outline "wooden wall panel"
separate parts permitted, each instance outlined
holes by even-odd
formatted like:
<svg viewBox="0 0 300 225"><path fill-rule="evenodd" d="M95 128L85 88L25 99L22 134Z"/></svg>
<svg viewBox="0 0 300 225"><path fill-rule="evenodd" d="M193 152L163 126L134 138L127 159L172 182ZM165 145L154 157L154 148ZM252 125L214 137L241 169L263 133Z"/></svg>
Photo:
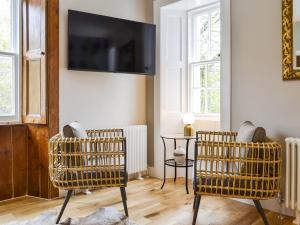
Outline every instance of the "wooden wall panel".
<svg viewBox="0 0 300 225"><path fill-rule="evenodd" d="M49 178L49 172L48 167L49 163L48 158L48 145L49 135L48 128L44 127L40 127L38 132L39 146L39 153L40 159L39 157L40 171L40 182L41 180L40 187L40 197L45 198L49 198L49 184L48 186Z"/></svg>
<svg viewBox="0 0 300 225"><path fill-rule="evenodd" d="M59 132L59 0L51 0L47 2L47 14L50 19L47 20L47 30L48 34L47 39L47 72L50 82L48 82L48 91L49 89L48 101L49 105L48 110L49 134L51 138L53 136Z"/></svg>
<svg viewBox="0 0 300 225"><path fill-rule="evenodd" d="M0 200L8 199L13 197L12 178L12 161L11 140L11 128L8 126L1 126L0 129L0 160L1 170L4 172L0 172Z"/></svg>
<svg viewBox="0 0 300 225"><path fill-rule="evenodd" d="M32 124L28 125L29 133L28 153L29 159L28 186L28 194L34 196L45 198L53 198L58 196L58 189L54 188L49 178L48 163L48 139L59 132L59 0L49 0L47 1L43 0L40 2L46 2L46 18L47 16L46 25L47 33L45 57L47 62L46 64L47 98L47 115L48 123L45 125ZM31 0L26 0L27 2L31 2Z"/></svg>
<svg viewBox="0 0 300 225"><path fill-rule="evenodd" d="M47 71L48 81L52 81L48 83L48 118L49 138L50 138L59 132L59 0L48 0L47 3L47 40L46 44L47 52ZM48 198L53 198L59 195L58 189L53 187L53 186L49 179L49 176L47 176L48 182ZM46 159L42 161L45 163L47 162L47 169L48 167L48 150L44 153L45 158Z"/></svg>
<svg viewBox="0 0 300 225"><path fill-rule="evenodd" d="M39 144L37 138L37 133L38 129L34 126L32 125L28 125L28 195L35 196L39 197L40 189L40 178L39 159Z"/></svg>
<svg viewBox="0 0 300 225"><path fill-rule="evenodd" d="M13 179L14 197L17 197L26 195L27 193L28 162L27 147L27 127L23 125L16 125L11 127L12 133L12 153L13 159L12 163L13 169Z"/></svg>
<svg viewBox="0 0 300 225"><path fill-rule="evenodd" d="M0 164L1 168L0 177L0 200L4 200L25 195L27 192L27 170L28 166L27 159L27 127L23 125L0 125Z"/></svg>
<svg viewBox="0 0 300 225"><path fill-rule="evenodd" d="M34 60L30 56L45 58L47 62L45 69L46 73L45 80L45 96L41 96L42 99L47 98L44 102L46 103L44 108L48 108L47 115L42 115L43 118L48 118L47 125L45 119L39 120L23 117L24 121L28 123L39 122L43 124L13 125L0 125L0 200L5 200L27 194L33 196L45 198L53 198L58 196L58 189L54 188L49 178L48 167L48 139L59 132L59 0L22 0L25 12L23 19L23 35L28 33L26 27L26 19L31 17L30 13L27 14L26 7L35 5L39 6L39 10L43 8L46 2L44 12L47 16L45 27L47 30L46 50L44 53L44 47L35 51L29 51L25 46L25 61ZM24 101L22 105L26 106L28 102ZM23 81L26 87L26 76ZM34 27L34 22L31 27ZM30 43L33 45L37 43ZM27 70L25 65L25 72Z"/></svg>
<svg viewBox="0 0 300 225"><path fill-rule="evenodd" d="M28 170L28 195L50 199L48 198L58 197L58 193L52 193L51 190L52 185L49 178L48 162L48 150L49 130L47 126L41 125L28 125L28 163L29 161Z"/></svg>
<svg viewBox="0 0 300 225"><path fill-rule="evenodd" d="M27 195L50 199L58 196L58 190L53 187L49 178L48 163L48 150L49 130L48 126L42 125L10 125L12 126L0 125L0 168L1 166L0 175L0 201L22 196Z"/></svg>

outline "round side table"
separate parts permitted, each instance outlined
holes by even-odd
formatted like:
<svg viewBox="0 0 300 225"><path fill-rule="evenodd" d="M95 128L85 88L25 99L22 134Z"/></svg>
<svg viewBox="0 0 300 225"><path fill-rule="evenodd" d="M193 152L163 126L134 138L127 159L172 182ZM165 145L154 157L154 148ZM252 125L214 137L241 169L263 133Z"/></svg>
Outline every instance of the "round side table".
<svg viewBox="0 0 300 225"><path fill-rule="evenodd" d="M185 180L186 190L187 194L189 194L188 183L188 169L189 167L193 167L194 161L195 160L189 159L189 146L190 140L196 140L196 136L185 136L182 134L168 134L166 135L161 135L164 147L164 180L161 189L164 187L166 178L166 166L174 167L175 173L174 182L176 182L177 174L177 168L185 168L186 172ZM166 140L173 140L174 144L174 151L177 147L177 141L180 140L185 140L186 142L186 158L185 163L180 163L182 164L176 163L177 162L173 159L166 159L166 150L167 152L166 145Z"/></svg>

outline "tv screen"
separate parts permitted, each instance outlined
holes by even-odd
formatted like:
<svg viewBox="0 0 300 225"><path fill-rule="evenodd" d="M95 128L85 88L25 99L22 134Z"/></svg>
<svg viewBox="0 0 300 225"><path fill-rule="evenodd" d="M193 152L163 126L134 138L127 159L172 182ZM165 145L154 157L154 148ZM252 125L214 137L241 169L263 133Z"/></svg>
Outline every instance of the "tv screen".
<svg viewBox="0 0 300 225"><path fill-rule="evenodd" d="M155 46L156 30L155 25L114 18L71 10L68 10L68 69L72 70L95 71L101 71L121 73L129 73L155 75Z"/></svg>

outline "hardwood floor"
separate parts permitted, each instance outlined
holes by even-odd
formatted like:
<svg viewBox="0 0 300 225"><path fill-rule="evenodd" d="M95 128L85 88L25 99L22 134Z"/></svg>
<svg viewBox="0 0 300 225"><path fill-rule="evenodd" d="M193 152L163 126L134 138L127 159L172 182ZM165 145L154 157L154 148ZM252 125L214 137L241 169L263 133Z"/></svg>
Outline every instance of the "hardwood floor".
<svg viewBox="0 0 300 225"><path fill-rule="evenodd" d="M182 179L178 179L175 185L172 180L168 180L165 186L164 190L160 190L161 180L152 178L148 178L143 181L133 181L129 182L127 190L129 212L130 218L140 225L191 225L192 214L193 194L186 195ZM204 196L202 199L198 216L197 224L202 225L264 225L254 206L245 204L229 199L219 198ZM0 224L6 223L17 220L20 221L32 218L47 210L54 210L59 211L63 199L47 200L30 197L24 197L4 202L0 202ZM93 212L99 207L108 206L116 207L118 210L123 211L120 193L118 187L94 191L91 195L83 195L81 194L71 198L70 202L67 207L63 218L70 217L78 217L87 215ZM284 217L281 221L276 213L266 211L268 217L271 225L292 225L292 218ZM191 184L190 189L192 190Z"/></svg>

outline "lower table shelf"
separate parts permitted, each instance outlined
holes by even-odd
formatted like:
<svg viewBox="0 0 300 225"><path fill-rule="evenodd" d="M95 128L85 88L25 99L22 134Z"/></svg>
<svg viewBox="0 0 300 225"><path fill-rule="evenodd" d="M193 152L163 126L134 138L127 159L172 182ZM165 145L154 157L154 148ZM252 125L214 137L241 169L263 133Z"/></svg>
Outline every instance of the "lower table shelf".
<svg viewBox="0 0 300 225"><path fill-rule="evenodd" d="M175 160L173 159L167 159L165 162L166 165L173 167L175 167L175 162L176 164L176 167L193 167L194 163L194 160L190 159L188 159L188 165L185 164L187 163L176 163Z"/></svg>

